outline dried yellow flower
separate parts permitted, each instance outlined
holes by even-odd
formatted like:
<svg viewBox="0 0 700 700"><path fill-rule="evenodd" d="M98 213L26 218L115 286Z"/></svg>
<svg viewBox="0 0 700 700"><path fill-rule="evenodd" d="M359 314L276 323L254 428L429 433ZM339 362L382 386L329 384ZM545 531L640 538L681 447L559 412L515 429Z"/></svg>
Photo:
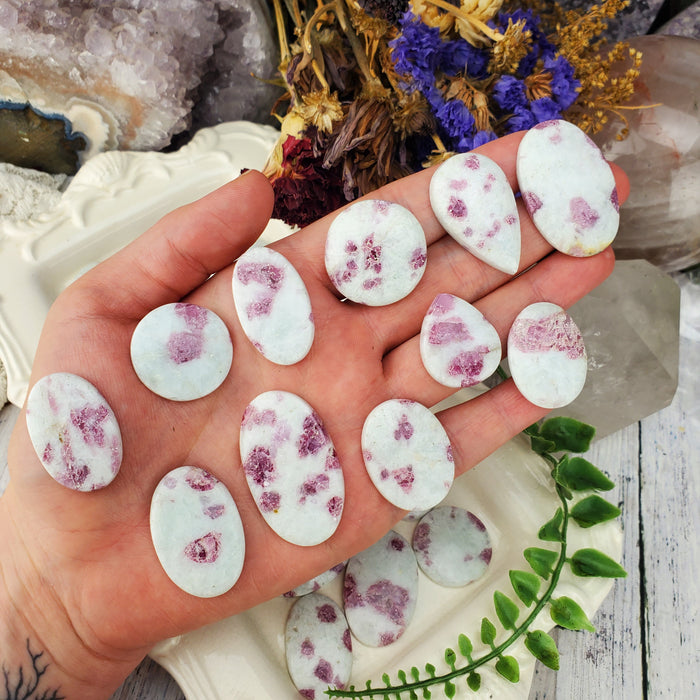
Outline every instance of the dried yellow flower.
<svg viewBox="0 0 700 700"><path fill-rule="evenodd" d="M494 44L488 69L490 74L515 74L521 61L531 51L532 41L532 31L525 29L526 23L524 19L514 23L509 17L508 26L500 40Z"/></svg>
<svg viewBox="0 0 700 700"><path fill-rule="evenodd" d="M527 99L531 101L542 98L552 96L551 84L552 74L546 71L532 74L524 79Z"/></svg>
<svg viewBox="0 0 700 700"><path fill-rule="evenodd" d="M411 0L410 5L411 12L415 15L419 16L426 25L434 27L438 27L441 35L445 35L450 33L454 30L456 17L448 12L443 12L435 5L428 0Z"/></svg>
<svg viewBox="0 0 700 700"><path fill-rule="evenodd" d="M431 134L435 129L435 120L428 103L424 96L418 90L408 94L402 91L397 91L399 99L393 114L393 122L394 130L404 138L409 135L418 133Z"/></svg>
<svg viewBox="0 0 700 700"><path fill-rule="evenodd" d="M336 93L331 94L326 90L321 90L308 93L302 96L302 105L299 110L302 117L307 124L311 124L317 128L322 132L329 133L332 131L334 122L340 121L344 117L344 112Z"/></svg>
<svg viewBox="0 0 700 700"><path fill-rule="evenodd" d="M412 4L414 13L419 14L424 22L432 26L439 26L441 33L451 30L453 26L463 38L474 46L482 46L492 41L498 41L502 36L485 23L498 12L504 0L462 0L461 5L457 7L446 0L415 0ZM430 10L431 5L444 11L437 16L434 9ZM449 24L443 24L443 17L450 17Z"/></svg>
<svg viewBox="0 0 700 700"><path fill-rule="evenodd" d="M589 133L597 133L607 121L609 112L617 114L623 122L627 122L622 111L630 108L623 106L635 92L635 84L639 76L642 59L642 53L632 48L625 42L619 42L605 55L599 55L593 60L576 64L577 74L582 85L580 96L564 117Z"/></svg>

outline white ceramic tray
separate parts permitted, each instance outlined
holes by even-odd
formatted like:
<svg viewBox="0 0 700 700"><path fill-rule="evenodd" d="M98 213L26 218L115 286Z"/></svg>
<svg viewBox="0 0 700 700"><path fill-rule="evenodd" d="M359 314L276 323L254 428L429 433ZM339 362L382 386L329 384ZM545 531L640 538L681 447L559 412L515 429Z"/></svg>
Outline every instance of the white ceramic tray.
<svg viewBox="0 0 700 700"><path fill-rule="evenodd" d="M396 680L396 670L433 663L440 673L448 670L442 658L446 647L456 648L458 634L465 633L480 651L479 632L482 617L487 616L497 624L492 602L495 589L514 597L508 578L510 568L530 570L521 553L527 546L549 546L537 539L538 528L553 516L559 504L545 462L531 452L525 440L518 436L456 482L445 502L470 509L485 523L492 537L493 557L486 575L468 586L454 589L437 586L421 574L416 614L404 636L393 645L379 649L364 647L354 639L354 663L351 683L360 689L368 678L380 685L381 674L386 671ZM289 679L284 660L284 624L292 601L279 597L246 612L158 645L150 655L170 672L190 700L298 700L299 696ZM490 664L481 668L482 690L476 695L467 689L465 681L458 683L458 698L496 698L500 700L525 700L529 693L535 662L520 640L508 652L520 661L521 681L513 685L499 676ZM611 580L573 577L566 565L556 593L576 600L591 618L611 588ZM582 547L595 547L619 560L623 541L618 524L611 522L584 530L571 523L569 552ZM341 580L337 579L321 590L341 603ZM534 628L547 631L554 626L548 612L542 612ZM403 520L396 529L409 538L415 524ZM435 687L432 698L444 698L441 687Z"/></svg>
<svg viewBox="0 0 700 700"><path fill-rule="evenodd" d="M243 168L262 169L279 135L275 129L246 122L229 122L200 130L186 146L173 153L111 151L94 156L80 169L63 194L59 205L49 213L30 221L0 221L0 356L6 368L9 400L19 406L24 402L32 363L42 326L49 308L60 292L80 274L118 250L143 232L167 212L201 197L239 175ZM273 221L266 231L268 238L276 238L289 231L288 227Z"/></svg>

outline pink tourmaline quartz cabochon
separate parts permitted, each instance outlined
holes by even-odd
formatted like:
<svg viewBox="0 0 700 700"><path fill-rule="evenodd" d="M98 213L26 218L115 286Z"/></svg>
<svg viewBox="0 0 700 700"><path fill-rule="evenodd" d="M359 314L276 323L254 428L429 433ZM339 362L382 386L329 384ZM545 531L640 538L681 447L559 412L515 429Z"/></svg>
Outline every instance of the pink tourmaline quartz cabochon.
<svg viewBox="0 0 700 700"><path fill-rule="evenodd" d="M236 505L226 486L204 469L184 465L166 474L156 487L152 499L150 513L150 530L155 551L166 574L182 590L196 597L213 597L225 593L236 583L242 570L245 556L245 543L243 527Z"/></svg>
<svg viewBox="0 0 700 700"><path fill-rule="evenodd" d="M521 242L519 219L515 198L505 174L495 162L487 157L476 153L461 153L451 157L440 165L431 178L429 190L431 206L436 217L447 233L476 257L495 268L512 275L517 272L520 260Z"/></svg>
<svg viewBox="0 0 700 700"><path fill-rule="evenodd" d="M402 399L391 399L380 404L371 411L364 424L361 437L362 453L366 469L375 487L391 503L408 511L432 508L448 494L454 479L454 466L451 446L447 434L439 420L429 409L414 401Z"/></svg>
<svg viewBox="0 0 700 700"><path fill-rule="evenodd" d="M488 532L482 521L474 514L464 509L453 506L442 506L433 509L422 518L414 530L412 544L419 566L424 573L437 584L451 587L464 586L481 577L486 571L492 556L492 548Z"/></svg>
<svg viewBox="0 0 700 700"><path fill-rule="evenodd" d="M516 161L517 177L522 197L529 214L540 233L554 248L568 255L583 257L599 253L611 244L617 233L619 225L619 208L618 195L612 170L595 143L575 125L561 119L539 123L525 134L518 149Z"/></svg>
<svg viewBox="0 0 700 700"><path fill-rule="evenodd" d="M396 641L405 631L412 619L416 608L419 584L417 562L411 546L405 538L394 530L390 530L383 538L369 548L351 558L346 567L343 590L343 598L346 617L353 635L363 644L373 647L386 646Z"/></svg>
<svg viewBox="0 0 700 700"><path fill-rule="evenodd" d="M434 300L428 310L422 324L420 336L420 354L425 369L436 381L446 386L455 388L472 386L484 380L496 371L502 356L500 338L495 329L476 308L464 300L451 294L439 294Z"/></svg>
<svg viewBox="0 0 700 700"><path fill-rule="evenodd" d="M148 313L139 323L133 333L130 349L133 367L141 382L152 391L162 397L175 401L188 401L203 397L214 391L225 379L231 367L233 352L232 342L226 325L214 312L199 306L187 303L173 303L161 306Z"/></svg>
<svg viewBox="0 0 700 700"><path fill-rule="evenodd" d="M296 364L306 356L312 345L315 331L310 299L303 281L294 267L283 255L268 247L253 247L240 257L234 268L232 284L234 302L241 326L247 337L266 359L280 365Z"/></svg>
<svg viewBox="0 0 700 700"><path fill-rule="evenodd" d="M270 391L257 396L245 409L240 431L240 449L242 465L250 491L262 516L275 533L288 542L302 546L312 546L324 541L331 536L339 524L344 504L344 482L343 473L332 441L319 416L309 404L297 395L282 391Z"/></svg>
<svg viewBox="0 0 700 700"><path fill-rule="evenodd" d="M344 689L350 679L353 659L351 634L344 613L333 600L324 595L315 592L298 599L290 610L285 629L285 652L287 667L293 683L303 698L323 698L328 687Z"/></svg>
<svg viewBox="0 0 700 700"><path fill-rule="evenodd" d="M563 407L572 402L584 387L587 371L587 357L581 333L573 320L560 306L547 302L538 302L527 307L517 316L509 332L508 341L508 360L512 378L521 394L532 403L543 408L551 409Z"/></svg>
<svg viewBox="0 0 700 700"><path fill-rule="evenodd" d="M106 487L118 473L122 460L122 443L120 430L113 411L105 399L91 383L79 376L68 373L56 373L41 378L32 389L27 400L26 415L27 428L34 448L44 468L56 481L71 489L87 492Z"/></svg>
<svg viewBox="0 0 700 700"><path fill-rule="evenodd" d="M329 226L325 249L325 266L330 279L341 294L349 300L371 306L379 306L391 304L407 296L415 287L423 276L427 259L427 246L424 232L418 220L409 210L395 203L379 200L362 200L354 203L339 213Z"/></svg>

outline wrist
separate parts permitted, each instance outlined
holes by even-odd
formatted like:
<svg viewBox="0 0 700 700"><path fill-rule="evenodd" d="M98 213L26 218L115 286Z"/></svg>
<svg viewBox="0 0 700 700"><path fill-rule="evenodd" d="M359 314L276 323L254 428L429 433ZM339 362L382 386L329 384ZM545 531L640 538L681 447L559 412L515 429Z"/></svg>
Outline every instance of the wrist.
<svg viewBox="0 0 700 700"><path fill-rule="evenodd" d="M10 690L9 698L33 697L96 700L109 697L138 662L143 654L102 648L87 639L88 634L80 630L62 602L52 578L47 576L41 561L29 556L12 513L12 486L0 499L0 668L3 674L0 679Z"/></svg>

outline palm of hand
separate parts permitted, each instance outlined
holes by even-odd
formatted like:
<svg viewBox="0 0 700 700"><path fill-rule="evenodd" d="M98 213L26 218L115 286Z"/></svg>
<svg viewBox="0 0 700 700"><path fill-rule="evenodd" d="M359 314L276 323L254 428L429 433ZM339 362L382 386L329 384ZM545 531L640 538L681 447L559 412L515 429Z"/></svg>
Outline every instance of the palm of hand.
<svg viewBox="0 0 700 700"><path fill-rule="evenodd" d="M375 491L361 461L360 435L364 419L373 407L390 397L411 398L430 406L451 392L433 382L420 365L416 335L423 315L437 292L452 292L478 305L504 337L513 318L523 306L545 298L566 307L608 275L613 257L607 254L588 259L572 259L556 254L514 281L477 261L442 233L429 208L427 192L428 173L420 173L375 194L408 206L424 225L430 246L426 276L411 296L386 308L366 308L340 302L324 273L322 255L327 219L274 246L296 265L310 292L316 326L314 346L306 359L290 368L273 365L260 356L243 335L232 305L229 262L246 249L266 223L271 204L270 192L260 175L251 174L189 209L169 216L140 240L80 280L58 300L46 324L31 381L54 371L73 371L94 383L114 408L122 430L125 457L118 477L107 489L89 494L72 493L51 481L36 460L21 419L10 448L11 484L4 499L20 537L23 566L36 568L53 588L49 603L61 609L83 643L98 655L139 658L154 642L249 607L281 593L371 544L403 515ZM241 470L237 435L244 408L258 393L277 388L302 395L321 415L340 457L346 484L345 510L338 530L326 543L308 549L291 545L274 536L257 511ZM238 505L246 533L246 560L240 580L228 594L209 600L195 599L176 588L161 569L151 543L148 521L150 498L157 483L167 471L183 464L204 467L226 483ZM130 363L129 345L134 326L151 308L183 298L219 313L231 331L234 345L234 364L224 384L210 396L188 403L169 402L154 395L139 382ZM457 473L463 472L545 412L521 398L510 381L467 405L444 413L443 421L453 443ZM550 251L521 208L524 269ZM513 179L516 136L483 147Z"/></svg>

